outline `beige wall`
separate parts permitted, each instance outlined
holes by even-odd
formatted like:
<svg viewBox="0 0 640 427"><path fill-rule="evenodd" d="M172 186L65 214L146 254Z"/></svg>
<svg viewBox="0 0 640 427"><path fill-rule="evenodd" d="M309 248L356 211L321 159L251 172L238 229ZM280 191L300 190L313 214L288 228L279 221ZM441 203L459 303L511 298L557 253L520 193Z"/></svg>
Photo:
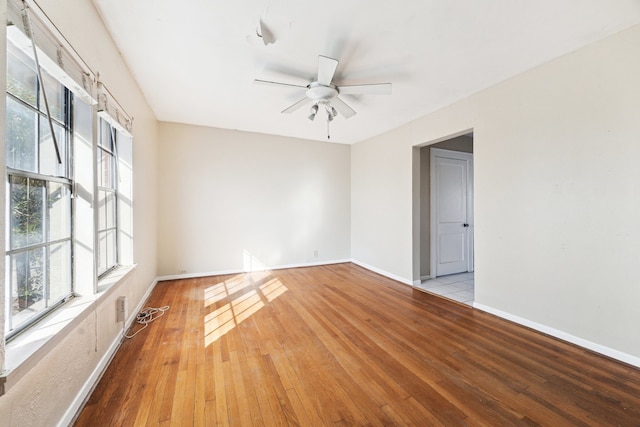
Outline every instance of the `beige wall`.
<svg viewBox="0 0 640 427"><path fill-rule="evenodd" d="M352 258L410 281L420 272L411 265L419 235L411 220L420 201L412 191L413 147L474 130L475 238L476 303L483 308L530 323L631 362L640 364L640 338L636 330L640 317L635 303L640 299L640 270L636 267L640 254L640 169L636 164L640 154L638 114L640 110L640 56L636 54L640 39L640 25L565 56L395 130L352 147Z"/></svg>
<svg viewBox="0 0 640 427"><path fill-rule="evenodd" d="M473 130L472 107L468 98L456 104L456 109L446 109L364 142L351 145L351 254L354 261L406 283L410 283L420 278L420 195L423 191L420 187L420 146L430 141L438 142L468 133Z"/></svg>
<svg viewBox="0 0 640 427"><path fill-rule="evenodd" d="M133 161L134 165L133 188L134 218L134 255L137 268L131 276L117 285L95 302L90 310L43 350L45 354L15 383L11 384L6 394L0 397L0 424L10 426L52 426L72 412L77 397L103 359L111 345L118 339L122 331L122 323L116 321L115 300L119 295L129 296L130 311L136 307L155 280L157 269L157 122L90 1L80 0L39 0L38 2L58 28L93 70L100 73L100 78L123 106L135 119L133 133ZM6 44L3 40L0 44L3 58ZM5 121L2 113L0 121Z"/></svg>
<svg viewBox="0 0 640 427"><path fill-rule="evenodd" d="M240 271L258 267L260 263L270 267L348 260L350 256L349 234L350 208L350 146L171 123L160 123L160 186L162 190L159 203L159 272L161 276L181 274L200 274L225 271ZM245 265L246 256L252 257L253 266Z"/></svg>

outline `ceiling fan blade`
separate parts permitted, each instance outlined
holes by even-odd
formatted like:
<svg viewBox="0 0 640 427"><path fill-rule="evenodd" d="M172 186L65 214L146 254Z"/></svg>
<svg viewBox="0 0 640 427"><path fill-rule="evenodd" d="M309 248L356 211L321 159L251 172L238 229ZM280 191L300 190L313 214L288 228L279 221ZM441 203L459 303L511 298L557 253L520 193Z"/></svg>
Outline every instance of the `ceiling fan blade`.
<svg viewBox="0 0 640 427"><path fill-rule="evenodd" d="M308 103L309 103L313 100L309 98L306 97L298 101L281 112L284 113L291 113L299 109Z"/></svg>
<svg viewBox="0 0 640 427"><path fill-rule="evenodd" d="M380 83L376 84L372 84L352 85L340 86L337 88L340 94L379 94L386 95L391 94L391 90L392 86L391 83Z"/></svg>
<svg viewBox="0 0 640 427"><path fill-rule="evenodd" d="M254 79L254 83L257 84L272 86L276 86L293 87L306 89L308 87L304 85L299 85L286 83L276 82L257 79Z"/></svg>
<svg viewBox="0 0 640 427"><path fill-rule="evenodd" d="M355 115L356 114L355 110L354 110L338 97L331 98L330 104L343 116L347 119Z"/></svg>
<svg viewBox="0 0 640 427"><path fill-rule="evenodd" d="M325 56L319 55L318 64L318 71L317 82L322 85L326 86L330 85L336 70L338 63L337 59L330 58Z"/></svg>

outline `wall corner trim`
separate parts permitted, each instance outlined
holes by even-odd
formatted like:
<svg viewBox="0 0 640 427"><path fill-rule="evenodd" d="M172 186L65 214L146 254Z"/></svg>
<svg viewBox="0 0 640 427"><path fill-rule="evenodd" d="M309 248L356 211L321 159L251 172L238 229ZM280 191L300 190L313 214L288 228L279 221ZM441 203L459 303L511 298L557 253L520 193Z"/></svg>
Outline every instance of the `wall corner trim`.
<svg viewBox="0 0 640 427"><path fill-rule="evenodd" d="M378 268L372 266L360 261L354 259L350 259L352 263L378 274L382 275L386 277L399 282L403 284L408 285L413 287L415 282L412 280L407 279L397 275ZM421 282L416 281L418 285Z"/></svg>
<svg viewBox="0 0 640 427"><path fill-rule="evenodd" d="M489 306L474 302L473 307L477 309L527 327L570 343L603 355L640 368L640 357L635 356L604 346L547 326Z"/></svg>

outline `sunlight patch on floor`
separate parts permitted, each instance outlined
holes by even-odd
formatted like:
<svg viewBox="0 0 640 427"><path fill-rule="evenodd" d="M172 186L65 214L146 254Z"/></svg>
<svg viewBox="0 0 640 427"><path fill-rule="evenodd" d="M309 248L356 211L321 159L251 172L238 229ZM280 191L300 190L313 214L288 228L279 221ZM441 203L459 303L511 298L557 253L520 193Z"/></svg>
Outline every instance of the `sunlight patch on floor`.
<svg viewBox="0 0 640 427"><path fill-rule="evenodd" d="M279 280L274 278L268 282L260 286L260 290L269 303L284 293L287 289Z"/></svg>
<svg viewBox="0 0 640 427"><path fill-rule="evenodd" d="M263 271L242 274L214 285L204 290L204 306L208 307L226 299L231 299L227 303L204 316L205 346L208 346L232 330L238 325L283 294L289 289L277 278L272 278L268 280L271 275L270 271ZM233 294L237 294L241 291L243 292L234 299Z"/></svg>

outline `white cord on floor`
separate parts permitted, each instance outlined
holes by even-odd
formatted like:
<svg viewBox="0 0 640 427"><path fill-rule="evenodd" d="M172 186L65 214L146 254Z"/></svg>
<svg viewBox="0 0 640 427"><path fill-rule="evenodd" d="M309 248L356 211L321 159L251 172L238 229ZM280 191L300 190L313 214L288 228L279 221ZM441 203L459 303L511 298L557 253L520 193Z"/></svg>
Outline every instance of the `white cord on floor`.
<svg viewBox="0 0 640 427"><path fill-rule="evenodd" d="M131 335L124 334L124 338L132 338L147 327L149 323L164 315L164 313L171 307L167 306L157 308L151 307L147 307L141 310L136 316L136 323L144 325L143 327Z"/></svg>

